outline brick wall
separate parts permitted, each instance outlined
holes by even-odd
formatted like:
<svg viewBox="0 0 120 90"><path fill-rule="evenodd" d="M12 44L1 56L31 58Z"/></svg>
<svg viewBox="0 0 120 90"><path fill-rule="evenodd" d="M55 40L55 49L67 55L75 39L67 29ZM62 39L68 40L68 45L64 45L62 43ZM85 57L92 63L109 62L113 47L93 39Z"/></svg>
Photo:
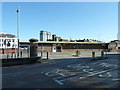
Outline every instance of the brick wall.
<svg viewBox="0 0 120 90"><path fill-rule="evenodd" d="M45 52L52 52L52 46L38 46L38 52L42 51Z"/></svg>
<svg viewBox="0 0 120 90"><path fill-rule="evenodd" d="M9 53L13 53L17 52L17 49L0 49L0 54Z"/></svg>
<svg viewBox="0 0 120 90"><path fill-rule="evenodd" d="M95 51L101 51L103 49L63 49L62 52L73 52L78 50L79 51L92 51L90 52Z"/></svg>

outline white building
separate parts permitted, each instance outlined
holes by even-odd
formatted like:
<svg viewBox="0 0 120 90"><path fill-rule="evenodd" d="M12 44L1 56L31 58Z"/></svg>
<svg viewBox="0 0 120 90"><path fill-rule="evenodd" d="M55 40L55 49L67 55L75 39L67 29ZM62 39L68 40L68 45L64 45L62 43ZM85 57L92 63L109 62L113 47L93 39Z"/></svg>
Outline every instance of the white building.
<svg viewBox="0 0 120 90"><path fill-rule="evenodd" d="M18 46L18 40L15 35L3 33L0 33L0 49L11 49L19 47Z"/></svg>
<svg viewBox="0 0 120 90"><path fill-rule="evenodd" d="M52 40L52 36L50 32L44 31L40 31L40 41L45 41Z"/></svg>

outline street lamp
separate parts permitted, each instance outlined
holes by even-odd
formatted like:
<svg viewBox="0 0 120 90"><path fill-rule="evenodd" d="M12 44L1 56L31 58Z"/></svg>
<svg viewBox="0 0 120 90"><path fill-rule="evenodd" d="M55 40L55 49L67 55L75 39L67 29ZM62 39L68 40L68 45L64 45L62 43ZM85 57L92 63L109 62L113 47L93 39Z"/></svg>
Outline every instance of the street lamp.
<svg viewBox="0 0 120 90"><path fill-rule="evenodd" d="M20 9L18 5L17 10L17 34L18 42L18 46L17 57L19 58L20 57L20 53L19 42L19 30L20 26L19 28L20 20Z"/></svg>

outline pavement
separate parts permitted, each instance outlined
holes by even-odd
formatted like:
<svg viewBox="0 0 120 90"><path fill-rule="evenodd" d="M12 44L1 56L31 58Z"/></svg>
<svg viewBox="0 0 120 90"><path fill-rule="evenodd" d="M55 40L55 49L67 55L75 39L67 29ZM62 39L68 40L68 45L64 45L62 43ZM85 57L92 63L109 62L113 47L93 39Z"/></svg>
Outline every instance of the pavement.
<svg viewBox="0 0 120 90"><path fill-rule="evenodd" d="M107 54L107 57L109 58L101 60L95 60L97 61L92 60L91 55L91 54L84 53L86 54L79 56L81 57L74 57L70 54L60 53L56 55L52 55L55 57L48 59L48 60L44 58L41 60L39 60L43 62L41 63L30 64L24 65L15 66L3 67L2 70L2 88L116 88L120 87L120 82L119 84L120 78L118 70L120 69L120 64L118 61L120 57L120 54L113 52ZM86 55L86 56L83 55L87 54ZM64 54L64 57L61 57L63 56ZM70 57L67 56L71 55L70 56Z"/></svg>

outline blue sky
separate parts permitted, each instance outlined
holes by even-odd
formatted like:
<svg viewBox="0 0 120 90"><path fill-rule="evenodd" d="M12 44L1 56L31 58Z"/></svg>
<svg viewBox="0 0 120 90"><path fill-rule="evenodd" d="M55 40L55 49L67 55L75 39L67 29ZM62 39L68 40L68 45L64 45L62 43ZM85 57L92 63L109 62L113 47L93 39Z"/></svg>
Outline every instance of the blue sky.
<svg viewBox="0 0 120 90"><path fill-rule="evenodd" d="M17 14L16 12L17 6L20 6L20 41L27 41L31 38L35 38L39 39L39 32L42 30L44 30L61 37L65 39L75 39L94 39L101 40L107 42L111 40L117 39L118 27L118 3L116 2L34 2L36 3L30 2L6 2L2 3L2 28L2 32L9 33L17 35Z"/></svg>

